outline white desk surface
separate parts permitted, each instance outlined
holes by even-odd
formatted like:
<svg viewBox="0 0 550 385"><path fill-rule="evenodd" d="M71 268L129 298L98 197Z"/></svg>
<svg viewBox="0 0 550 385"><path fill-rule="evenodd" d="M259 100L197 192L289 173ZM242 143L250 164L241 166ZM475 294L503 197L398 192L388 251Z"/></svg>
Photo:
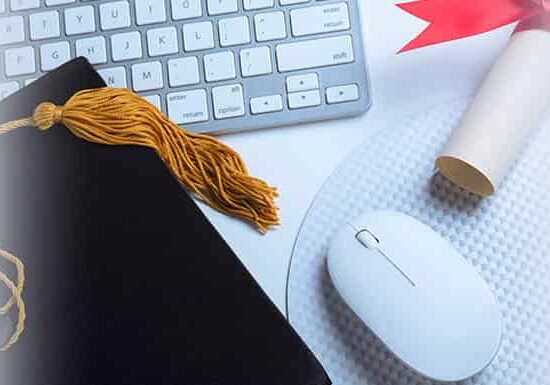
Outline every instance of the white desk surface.
<svg viewBox="0 0 550 385"><path fill-rule="evenodd" d="M355 118L226 135L220 139L240 152L253 175L262 178L280 189L279 206L283 225L263 236L247 225L222 215L201 204L201 208L277 306L284 312L285 306L287 272L294 243L302 221L317 191L347 154L381 129L391 129L392 118L427 108L443 95L448 95L454 92L474 92L498 54L505 45L511 30L507 27L479 36L403 54L396 56L396 51L421 31L427 24L402 11L390 0L365 0L360 3L366 54L372 83L373 106L368 113Z"/></svg>

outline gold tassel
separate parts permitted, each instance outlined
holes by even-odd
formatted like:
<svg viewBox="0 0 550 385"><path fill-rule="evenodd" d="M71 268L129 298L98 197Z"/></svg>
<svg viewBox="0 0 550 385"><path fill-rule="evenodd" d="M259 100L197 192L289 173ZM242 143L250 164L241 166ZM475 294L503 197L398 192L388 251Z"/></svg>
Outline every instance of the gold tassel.
<svg viewBox="0 0 550 385"><path fill-rule="evenodd" d="M14 121L0 125L0 134L22 127L32 126L45 131L57 123L63 124L76 136L95 143L110 145L136 145L148 147L155 150L184 186L198 198L218 211L250 222L263 234L272 226L279 224L278 210L273 199L278 196L277 190L259 179L250 176L242 159L236 152L213 137L186 131L167 118L155 107L129 90L105 87L103 88L80 91L70 98L64 106L56 106L51 103L43 103L38 106L31 118Z"/></svg>

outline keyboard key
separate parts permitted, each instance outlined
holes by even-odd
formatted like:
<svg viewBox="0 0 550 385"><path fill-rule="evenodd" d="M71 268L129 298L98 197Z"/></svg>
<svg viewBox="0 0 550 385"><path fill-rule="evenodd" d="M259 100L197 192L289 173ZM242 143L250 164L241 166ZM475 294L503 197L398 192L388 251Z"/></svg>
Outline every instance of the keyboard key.
<svg viewBox="0 0 550 385"><path fill-rule="evenodd" d="M198 23L188 24L184 24L183 28L184 44L184 49L188 52L213 48L214 46L213 27L211 22L200 22Z"/></svg>
<svg viewBox="0 0 550 385"><path fill-rule="evenodd" d="M103 64L107 62L107 58L106 41L103 36L99 36L90 38L78 40L76 42L76 55L85 57L89 60L91 64Z"/></svg>
<svg viewBox="0 0 550 385"><path fill-rule="evenodd" d="M237 0L207 0L207 6L209 15L216 15L232 13L237 12L238 8L238 4Z"/></svg>
<svg viewBox="0 0 550 385"><path fill-rule="evenodd" d="M130 14L130 9L129 5L127 1L115 1L117 2L105 3L100 5L100 18L101 28L104 30L112 30L130 27L131 23Z"/></svg>
<svg viewBox="0 0 550 385"><path fill-rule="evenodd" d="M327 88L326 91L326 95L327 103L329 104L346 102L358 100L359 98L359 92L357 84L349 84L351 85L346 85Z"/></svg>
<svg viewBox="0 0 550 385"><path fill-rule="evenodd" d="M254 47L256 48L245 49L241 50L240 55L242 76L246 77L269 74L272 73L272 66L270 48L268 47Z"/></svg>
<svg viewBox="0 0 550 385"><path fill-rule="evenodd" d="M205 55L204 57L205 77L207 82L221 81L223 80L234 79L236 76L236 71L235 67L234 56L231 51L226 51L213 54Z"/></svg>
<svg viewBox="0 0 550 385"><path fill-rule="evenodd" d="M6 11L6 5L5 1L7 0L0 0L0 13L5 13Z"/></svg>
<svg viewBox="0 0 550 385"><path fill-rule="evenodd" d="M202 9L201 0L171 0L172 16L174 20L181 20L195 18L202 16Z"/></svg>
<svg viewBox="0 0 550 385"><path fill-rule="evenodd" d="M76 8L66 9L64 13L65 15L65 27L67 36L95 32L96 28L94 10L93 6L84 6Z"/></svg>
<svg viewBox="0 0 550 385"><path fill-rule="evenodd" d="M205 121L209 120L206 92L204 89L199 89L195 90L173 93L167 95L167 109L169 118L178 124L184 124Z"/></svg>
<svg viewBox="0 0 550 385"><path fill-rule="evenodd" d="M255 29L256 35L256 40L260 42L266 41L286 38L287 35L286 32L285 20L283 12L279 12L264 13L255 15L254 20Z"/></svg>
<svg viewBox="0 0 550 385"><path fill-rule="evenodd" d="M259 9L270 8L274 6L274 0L243 0L243 6L245 10L255 10Z"/></svg>
<svg viewBox="0 0 550 385"><path fill-rule="evenodd" d="M139 32L135 31L134 32L130 32L113 35L111 38L111 43L112 55L113 61L117 62L122 61L136 59L142 57L142 53L141 36Z"/></svg>
<svg viewBox="0 0 550 385"><path fill-rule="evenodd" d="M351 36L347 35L322 39L302 41L298 42L277 45L276 50L276 56L279 71L283 72L304 69L350 63L354 61L354 54Z"/></svg>
<svg viewBox="0 0 550 385"><path fill-rule="evenodd" d="M0 45L6 45L25 41L25 28L24 24L23 17L19 16L13 16L9 17L0 18Z"/></svg>
<svg viewBox="0 0 550 385"><path fill-rule="evenodd" d="M288 104L290 109L296 109L317 106L321 104L321 99L319 90L313 90L311 91L307 91L295 93L288 94Z"/></svg>
<svg viewBox="0 0 550 385"><path fill-rule="evenodd" d="M169 81L170 87L176 87L195 84L199 83L200 79L199 76L199 72L198 61L196 57L185 57L168 61L168 65Z"/></svg>
<svg viewBox="0 0 550 385"><path fill-rule="evenodd" d="M136 64L132 66L132 71L133 89L138 92L143 91L147 91L159 89L163 88L164 84L163 81L162 66L160 62L152 62L150 63L144 63Z"/></svg>
<svg viewBox="0 0 550 385"><path fill-rule="evenodd" d="M212 89L214 115L216 119L223 119L241 116L245 114L243 90L242 85L238 84L231 85L216 87Z"/></svg>
<svg viewBox="0 0 550 385"><path fill-rule="evenodd" d="M31 14L29 18L30 26L30 34L31 40L39 40L57 37L61 36L60 35L60 26L59 13L56 11L50 11L48 12Z"/></svg>
<svg viewBox="0 0 550 385"><path fill-rule="evenodd" d="M310 0L280 0L280 4L283 5L288 5L297 4L306 3Z"/></svg>
<svg viewBox="0 0 550 385"><path fill-rule="evenodd" d="M11 95L19 90L19 86L18 82L12 81L14 82L0 83L0 100L4 99Z"/></svg>
<svg viewBox="0 0 550 385"><path fill-rule="evenodd" d="M46 44L40 47L40 53L41 67L42 71L49 71L54 69L60 66L65 63L71 59L70 47L68 42L57 42L59 43Z"/></svg>
<svg viewBox="0 0 550 385"><path fill-rule="evenodd" d="M55 6L69 4L74 3L77 1L75 0L45 0L45 2L46 6L50 7L51 6Z"/></svg>
<svg viewBox="0 0 550 385"><path fill-rule="evenodd" d="M147 34L148 51L150 56L159 56L173 54L179 52L177 34L175 27L167 27L165 28L161 28L149 30Z"/></svg>
<svg viewBox="0 0 550 385"><path fill-rule="evenodd" d="M291 76L287 77L286 81L287 93L317 89L319 88L319 82L318 75L314 73L309 74Z"/></svg>
<svg viewBox="0 0 550 385"><path fill-rule="evenodd" d="M143 99L147 100L150 103L155 106L158 110L162 110L161 105L161 100L159 95L146 95L148 96L143 96Z"/></svg>
<svg viewBox="0 0 550 385"><path fill-rule="evenodd" d="M21 11L26 10L39 8L40 6L40 1L38 0L11 0L11 10L15 12L17 11Z"/></svg>
<svg viewBox="0 0 550 385"><path fill-rule="evenodd" d="M348 30L350 27L348 8L346 3L339 3L305 8L294 9L290 13L292 34L295 36L302 36L325 33L344 30Z"/></svg>
<svg viewBox="0 0 550 385"><path fill-rule="evenodd" d="M146 25L150 24L159 23L166 21L166 15L165 0L135 0L136 21L138 25Z"/></svg>
<svg viewBox="0 0 550 385"><path fill-rule="evenodd" d="M248 19L245 15L241 17L237 17L224 19L220 20L218 25L220 45L224 47L237 45L250 43L250 33Z"/></svg>
<svg viewBox="0 0 550 385"><path fill-rule="evenodd" d="M15 48L6 50L4 55L5 67L5 72L8 77L13 76L17 76L21 75L32 74L36 71L36 67L34 49L31 47L22 47L20 48Z"/></svg>
<svg viewBox="0 0 550 385"><path fill-rule="evenodd" d="M283 110L283 104L281 95L268 95L270 96L256 97L250 99L250 106L252 114L260 114L279 111Z"/></svg>
<svg viewBox="0 0 550 385"><path fill-rule="evenodd" d="M99 69L98 72L105 82L109 87L118 88L127 88L126 71L124 67L116 67L110 68Z"/></svg>

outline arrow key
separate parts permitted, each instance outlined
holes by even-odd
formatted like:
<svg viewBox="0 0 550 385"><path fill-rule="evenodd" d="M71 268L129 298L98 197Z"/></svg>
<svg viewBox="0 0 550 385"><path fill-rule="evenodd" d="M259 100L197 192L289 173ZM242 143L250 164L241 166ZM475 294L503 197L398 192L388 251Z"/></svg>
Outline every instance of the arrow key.
<svg viewBox="0 0 550 385"><path fill-rule="evenodd" d="M251 113L255 115L260 114L271 112L281 111L283 108L282 99L281 95L268 95L270 96L256 97L250 99L250 103Z"/></svg>
<svg viewBox="0 0 550 385"><path fill-rule="evenodd" d="M286 85L288 93L318 89L319 87L319 81L317 73L311 73L307 74L288 76L286 79Z"/></svg>
<svg viewBox="0 0 550 385"><path fill-rule="evenodd" d="M348 84L350 85L345 85L333 87L326 88L326 98L328 104L340 103L354 101L359 99L359 92L357 84Z"/></svg>
<svg viewBox="0 0 550 385"><path fill-rule="evenodd" d="M288 94L288 104L290 109L296 109L310 107L319 106L321 103L320 91L316 90L301 92L292 93Z"/></svg>

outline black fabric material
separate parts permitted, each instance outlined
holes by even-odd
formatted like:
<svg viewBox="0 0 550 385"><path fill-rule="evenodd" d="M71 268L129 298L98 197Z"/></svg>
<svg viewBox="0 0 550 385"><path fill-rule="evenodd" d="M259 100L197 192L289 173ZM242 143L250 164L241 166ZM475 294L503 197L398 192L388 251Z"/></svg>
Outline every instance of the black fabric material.
<svg viewBox="0 0 550 385"><path fill-rule="evenodd" d="M28 128L0 137L0 246L21 256L27 267L27 284L24 296L28 306L27 329L19 344L7 353L0 353L0 383L12 385L295 385L324 385L330 382L319 363L153 151L136 147L104 146L87 143L75 137L63 127L58 126L44 133ZM103 82L85 60L77 59L0 103L1 121L28 116L39 101L62 103L78 89L104 86ZM257 258L264 258L260 249Z"/></svg>

